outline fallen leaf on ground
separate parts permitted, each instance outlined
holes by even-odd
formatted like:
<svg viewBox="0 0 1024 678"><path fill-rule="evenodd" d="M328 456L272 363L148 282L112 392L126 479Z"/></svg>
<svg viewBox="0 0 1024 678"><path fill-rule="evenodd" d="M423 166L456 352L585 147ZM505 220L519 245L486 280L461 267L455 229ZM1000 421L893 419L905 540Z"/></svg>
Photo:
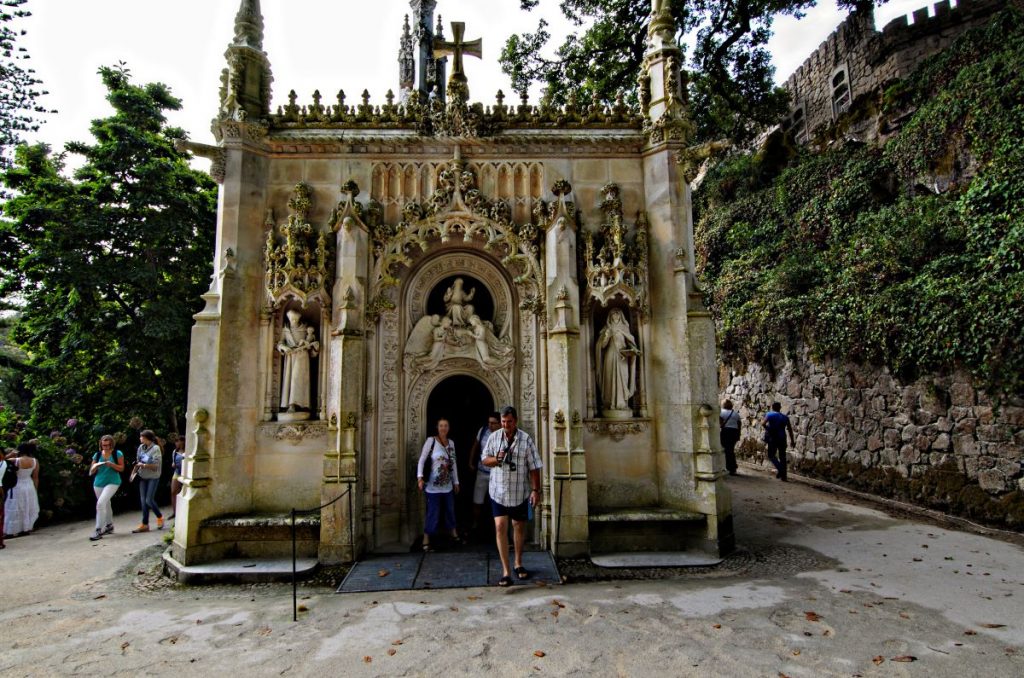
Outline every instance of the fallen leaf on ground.
<svg viewBox="0 0 1024 678"><path fill-rule="evenodd" d="M106 598L106 596L105 594L101 594L94 597L94 600L98 600Z"/></svg>
<svg viewBox="0 0 1024 678"><path fill-rule="evenodd" d="M973 630L968 630L964 632L964 635L971 636L977 635L977 632Z"/></svg>
<svg viewBox="0 0 1024 678"><path fill-rule="evenodd" d="M559 610L554 610L550 613L553 617L557 618L559 615Z"/></svg>
<svg viewBox="0 0 1024 678"><path fill-rule="evenodd" d="M805 616L808 621L815 622L820 621L821 617L816 613L812 611L805 611Z"/></svg>
<svg viewBox="0 0 1024 678"><path fill-rule="evenodd" d="M917 660L917 656L905 655L902 655L891 658L891 661L896 662L913 662Z"/></svg>
<svg viewBox="0 0 1024 678"><path fill-rule="evenodd" d="M983 628L992 629L1003 628L1007 625L998 623L982 623L978 625Z"/></svg>
<svg viewBox="0 0 1024 678"><path fill-rule="evenodd" d="M900 612L898 616L904 619L910 619L910 617L907 613L903 612Z"/></svg>
<svg viewBox="0 0 1024 678"><path fill-rule="evenodd" d="M386 569L382 569L378 571L378 577L385 577L389 575L391 573Z"/></svg>
<svg viewBox="0 0 1024 678"><path fill-rule="evenodd" d="M401 645L403 644L403 640L399 639L392 641L391 645Z"/></svg>
<svg viewBox="0 0 1024 678"><path fill-rule="evenodd" d="M536 657L542 657L546 656L546 652L539 650L535 650L533 654Z"/></svg>
<svg viewBox="0 0 1024 678"><path fill-rule="evenodd" d="M885 661L884 657L880 655L873 657L872 661L875 665L879 665Z"/></svg>
<svg viewBox="0 0 1024 678"><path fill-rule="evenodd" d="M366 663L371 663L372 661L372 657L370 656L364 656L363 661Z"/></svg>
<svg viewBox="0 0 1024 678"><path fill-rule="evenodd" d="M389 648L386 653L390 656L394 656L397 652L397 650L393 648Z"/></svg>
<svg viewBox="0 0 1024 678"><path fill-rule="evenodd" d="M722 625L717 623L715 624L713 624L713 628L716 629L721 629Z"/></svg>
<svg viewBox="0 0 1024 678"><path fill-rule="evenodd" d="M305 612L308 611L308 607L305 605L301 604L297 606L297 611L301 612Z"/></svg>
<svg viewBox="0 0 1024 678"><path fill-rule="evenodd" d="M792 651L793 656L799 656L801 653L802 652L798 649Z"/></svg>
<svg viewBox="0 0 1024 678"><path fill-rule="evenodd" d="M126 641L121 644L121 647L122 651L126 650L130 645L130 643Z"/></svg>
<svg viewBox="0 0 1024 678"><path fill-rule="evenodd" d="M454 612L458 612L459 610L459 608L455 606L451 606L449 609Z"/></svg>
<svg viewBox="0 0 1024 678"><path fill-rule="evenodd" d="M479 600L482 598L479 596L474 596L472 595L467 597L467 599L471 601Z"/></svg>

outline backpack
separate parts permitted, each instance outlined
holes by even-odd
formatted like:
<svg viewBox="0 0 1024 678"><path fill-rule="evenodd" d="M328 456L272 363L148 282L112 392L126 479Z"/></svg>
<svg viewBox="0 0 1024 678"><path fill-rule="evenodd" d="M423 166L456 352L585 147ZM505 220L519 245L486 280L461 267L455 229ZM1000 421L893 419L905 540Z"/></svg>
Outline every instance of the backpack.
<svg viewBox="0 0 1024 678"><path fill-rule="evenodd" d="M3 491L8 492L16 486L18 481L18 477L17 473L18 469L14 463L8 461L5 464L2 480Z"/></svg>

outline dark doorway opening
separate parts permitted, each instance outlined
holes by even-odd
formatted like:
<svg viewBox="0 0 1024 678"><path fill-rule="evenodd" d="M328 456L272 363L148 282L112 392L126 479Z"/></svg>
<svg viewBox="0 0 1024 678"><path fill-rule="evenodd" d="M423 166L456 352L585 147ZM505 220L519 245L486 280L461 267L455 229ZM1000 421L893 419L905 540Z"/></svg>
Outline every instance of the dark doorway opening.
<svg viewBox="0 0 1024 678"><path fill-rule="evenodd" d="M488 388L476 378L466 375L455 375L442 380L432 391L427 402L427 435L435 435L438 418L446 418L450 424L450 438L455 444L460 491L456 498L456 517L460 532L468 531L472 522L473 493L476 472L469 468L469 456L475 437L481 426L485 426L488 416L495 410L493 398ZM490 513L489 504L484 504L482 524L488 524Z"/></svg>

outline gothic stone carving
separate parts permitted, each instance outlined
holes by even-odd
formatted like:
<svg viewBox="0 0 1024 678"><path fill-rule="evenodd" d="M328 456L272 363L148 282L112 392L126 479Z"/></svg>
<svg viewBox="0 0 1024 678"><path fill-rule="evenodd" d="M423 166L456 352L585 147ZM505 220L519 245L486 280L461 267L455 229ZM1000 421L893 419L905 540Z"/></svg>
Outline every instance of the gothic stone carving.
<svg viewBox="0 0 1024 678"><path fill-rule="evenodd" d="M616 442L621 441L626 435L637 435L645 432L648 428L648 422L644 420L618 421L592 420L587 420L586 425L588 432L599 435L606 435L610 437Z"/></svg>

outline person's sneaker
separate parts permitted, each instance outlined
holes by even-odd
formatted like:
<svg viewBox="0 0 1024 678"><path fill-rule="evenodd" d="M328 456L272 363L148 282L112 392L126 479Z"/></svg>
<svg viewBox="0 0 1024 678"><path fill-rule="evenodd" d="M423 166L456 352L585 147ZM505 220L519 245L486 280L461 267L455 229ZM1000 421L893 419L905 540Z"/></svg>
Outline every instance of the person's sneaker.
<svg viewBox="0 0 1024 678"><path fill-rule="evenodd" d="M164 526L164 518L162 517L157 517L156 522L157 528L158 530L162 530Z"/></svg>
<svg viewBox="0 0 1024 678"><path fill-rule="evenodd" d="M114 530L114 525L112 524L107 524L103 530L102 529L101 535L113 534Z"/></svg>
<svg viewBox="0 0 1024 678"><path fill-rule="evenodd" d="M89 538L90 541L96 541L101 539L103 535L101 531L98 529L94 531L94 532Z"/></svg>
<svg viewBox="0 0 1024 678"><path fill-rule="evenodd" d="M133 533L141 533L150 531L149 525L145 524L141 524L131 532Z"/></svg>

